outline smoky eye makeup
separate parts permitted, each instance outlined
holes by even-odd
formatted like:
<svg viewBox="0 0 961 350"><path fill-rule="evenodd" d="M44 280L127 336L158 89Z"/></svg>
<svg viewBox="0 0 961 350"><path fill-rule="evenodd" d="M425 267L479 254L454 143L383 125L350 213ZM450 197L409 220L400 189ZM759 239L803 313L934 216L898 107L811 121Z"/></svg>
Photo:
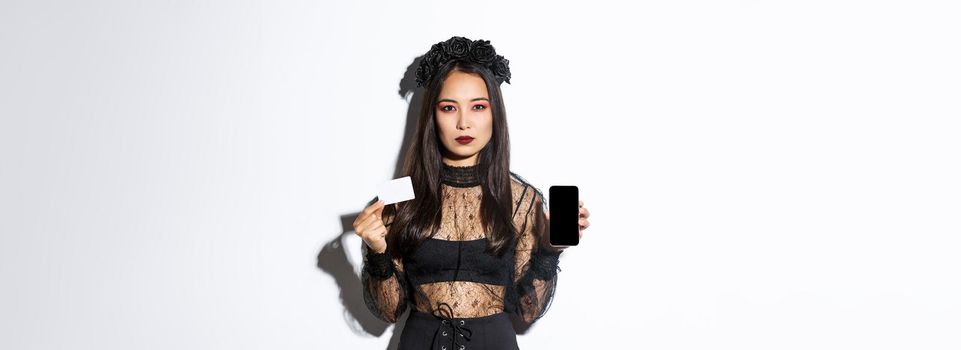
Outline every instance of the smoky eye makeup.
<svg viewBox="0 0 961 350"><path fill-rule="evenodd" d="M437 104L437 109L441 111L446 112L456 110L457 105L452 103L448 101L442 101ZM484 102L479 102L470 105L469 109L476 111L482 111L490 108L488 103Z"/></svg>

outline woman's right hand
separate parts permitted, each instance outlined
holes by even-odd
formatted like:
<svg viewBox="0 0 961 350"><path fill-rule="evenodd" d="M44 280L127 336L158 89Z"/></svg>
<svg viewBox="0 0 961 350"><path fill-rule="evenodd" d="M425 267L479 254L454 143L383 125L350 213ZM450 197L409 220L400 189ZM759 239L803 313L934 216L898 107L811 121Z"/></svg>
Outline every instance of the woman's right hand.
<svg viewBox="0 0 961 350"><path fill-rule="evenodd" d="M386 235L388 231L382 220L382 214L384 206L383 200L379 200L364 209L355 220L353 224L354 230L358 236L360 236L371 250L375 253L382 253L386 252L387 246Z"/></svg>

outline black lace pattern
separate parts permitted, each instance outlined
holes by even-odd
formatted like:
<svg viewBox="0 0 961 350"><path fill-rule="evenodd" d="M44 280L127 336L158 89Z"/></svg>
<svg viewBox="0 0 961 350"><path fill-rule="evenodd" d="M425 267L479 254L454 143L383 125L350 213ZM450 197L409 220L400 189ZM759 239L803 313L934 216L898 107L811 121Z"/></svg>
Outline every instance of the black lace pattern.
<svg viewBox="0 0 961 350"><path fill-rule="evenodd" d="M541 192L512 172L511 188L514 207L512 221L518 233L511 254L506 254L502 262L483 255L486 235L480 223L481 186L476 166L466 167L446 166L442 177L445 182L440 231L421 247L425 252L415 252L410 256L389 257L385 254L373 254L364 246L364 265L362 271L364 298L369 310L383 320L395 323L409 306L421 312L437 314L444 308L452 317L481 317L503 312L515 313L525 322L534 322L546 313L553 299L559 273L559 253L547 246L542 239L549 229L549 224L544 215L545 204ZM384 216L385 226L392 224L393 218ZM460 271L452 274L445 270Z"/></svg>
<svg viewBox="0 0 961 350"><path fill-rule="evenodd" d="M469 166L454 166L443 163L440 174L441 182L447 185L457 187L469 187L478 186L480 183L480 176L477 165Z"/></svg>

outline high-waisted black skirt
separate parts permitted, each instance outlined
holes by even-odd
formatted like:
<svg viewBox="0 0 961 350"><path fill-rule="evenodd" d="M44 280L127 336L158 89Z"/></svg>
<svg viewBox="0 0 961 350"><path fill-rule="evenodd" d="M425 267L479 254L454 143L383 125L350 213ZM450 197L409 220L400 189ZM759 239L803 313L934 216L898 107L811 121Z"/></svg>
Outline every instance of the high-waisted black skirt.
<svg viewBox="0 0 961 350"><path fill-rule="evenodd" d="M410 315L403 329L399 342L398 350L486 350L490 349L507 350L518 350L516 334L509 316L503 312L488 316L469 318L450 318L437 316L411 309Z"/></svg>

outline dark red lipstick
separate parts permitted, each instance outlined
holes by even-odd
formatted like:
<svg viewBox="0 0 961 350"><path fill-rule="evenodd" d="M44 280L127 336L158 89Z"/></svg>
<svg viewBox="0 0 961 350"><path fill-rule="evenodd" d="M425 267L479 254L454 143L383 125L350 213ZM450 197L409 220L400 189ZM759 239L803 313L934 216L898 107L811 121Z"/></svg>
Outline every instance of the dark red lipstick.
<svg viewBox="0 0 961 350"><path fill-rule="evenodd" d="M464 145L468 144L474 140L474 138L469 136L461 136L456 138L456 141L461 144Z"/></svg>

